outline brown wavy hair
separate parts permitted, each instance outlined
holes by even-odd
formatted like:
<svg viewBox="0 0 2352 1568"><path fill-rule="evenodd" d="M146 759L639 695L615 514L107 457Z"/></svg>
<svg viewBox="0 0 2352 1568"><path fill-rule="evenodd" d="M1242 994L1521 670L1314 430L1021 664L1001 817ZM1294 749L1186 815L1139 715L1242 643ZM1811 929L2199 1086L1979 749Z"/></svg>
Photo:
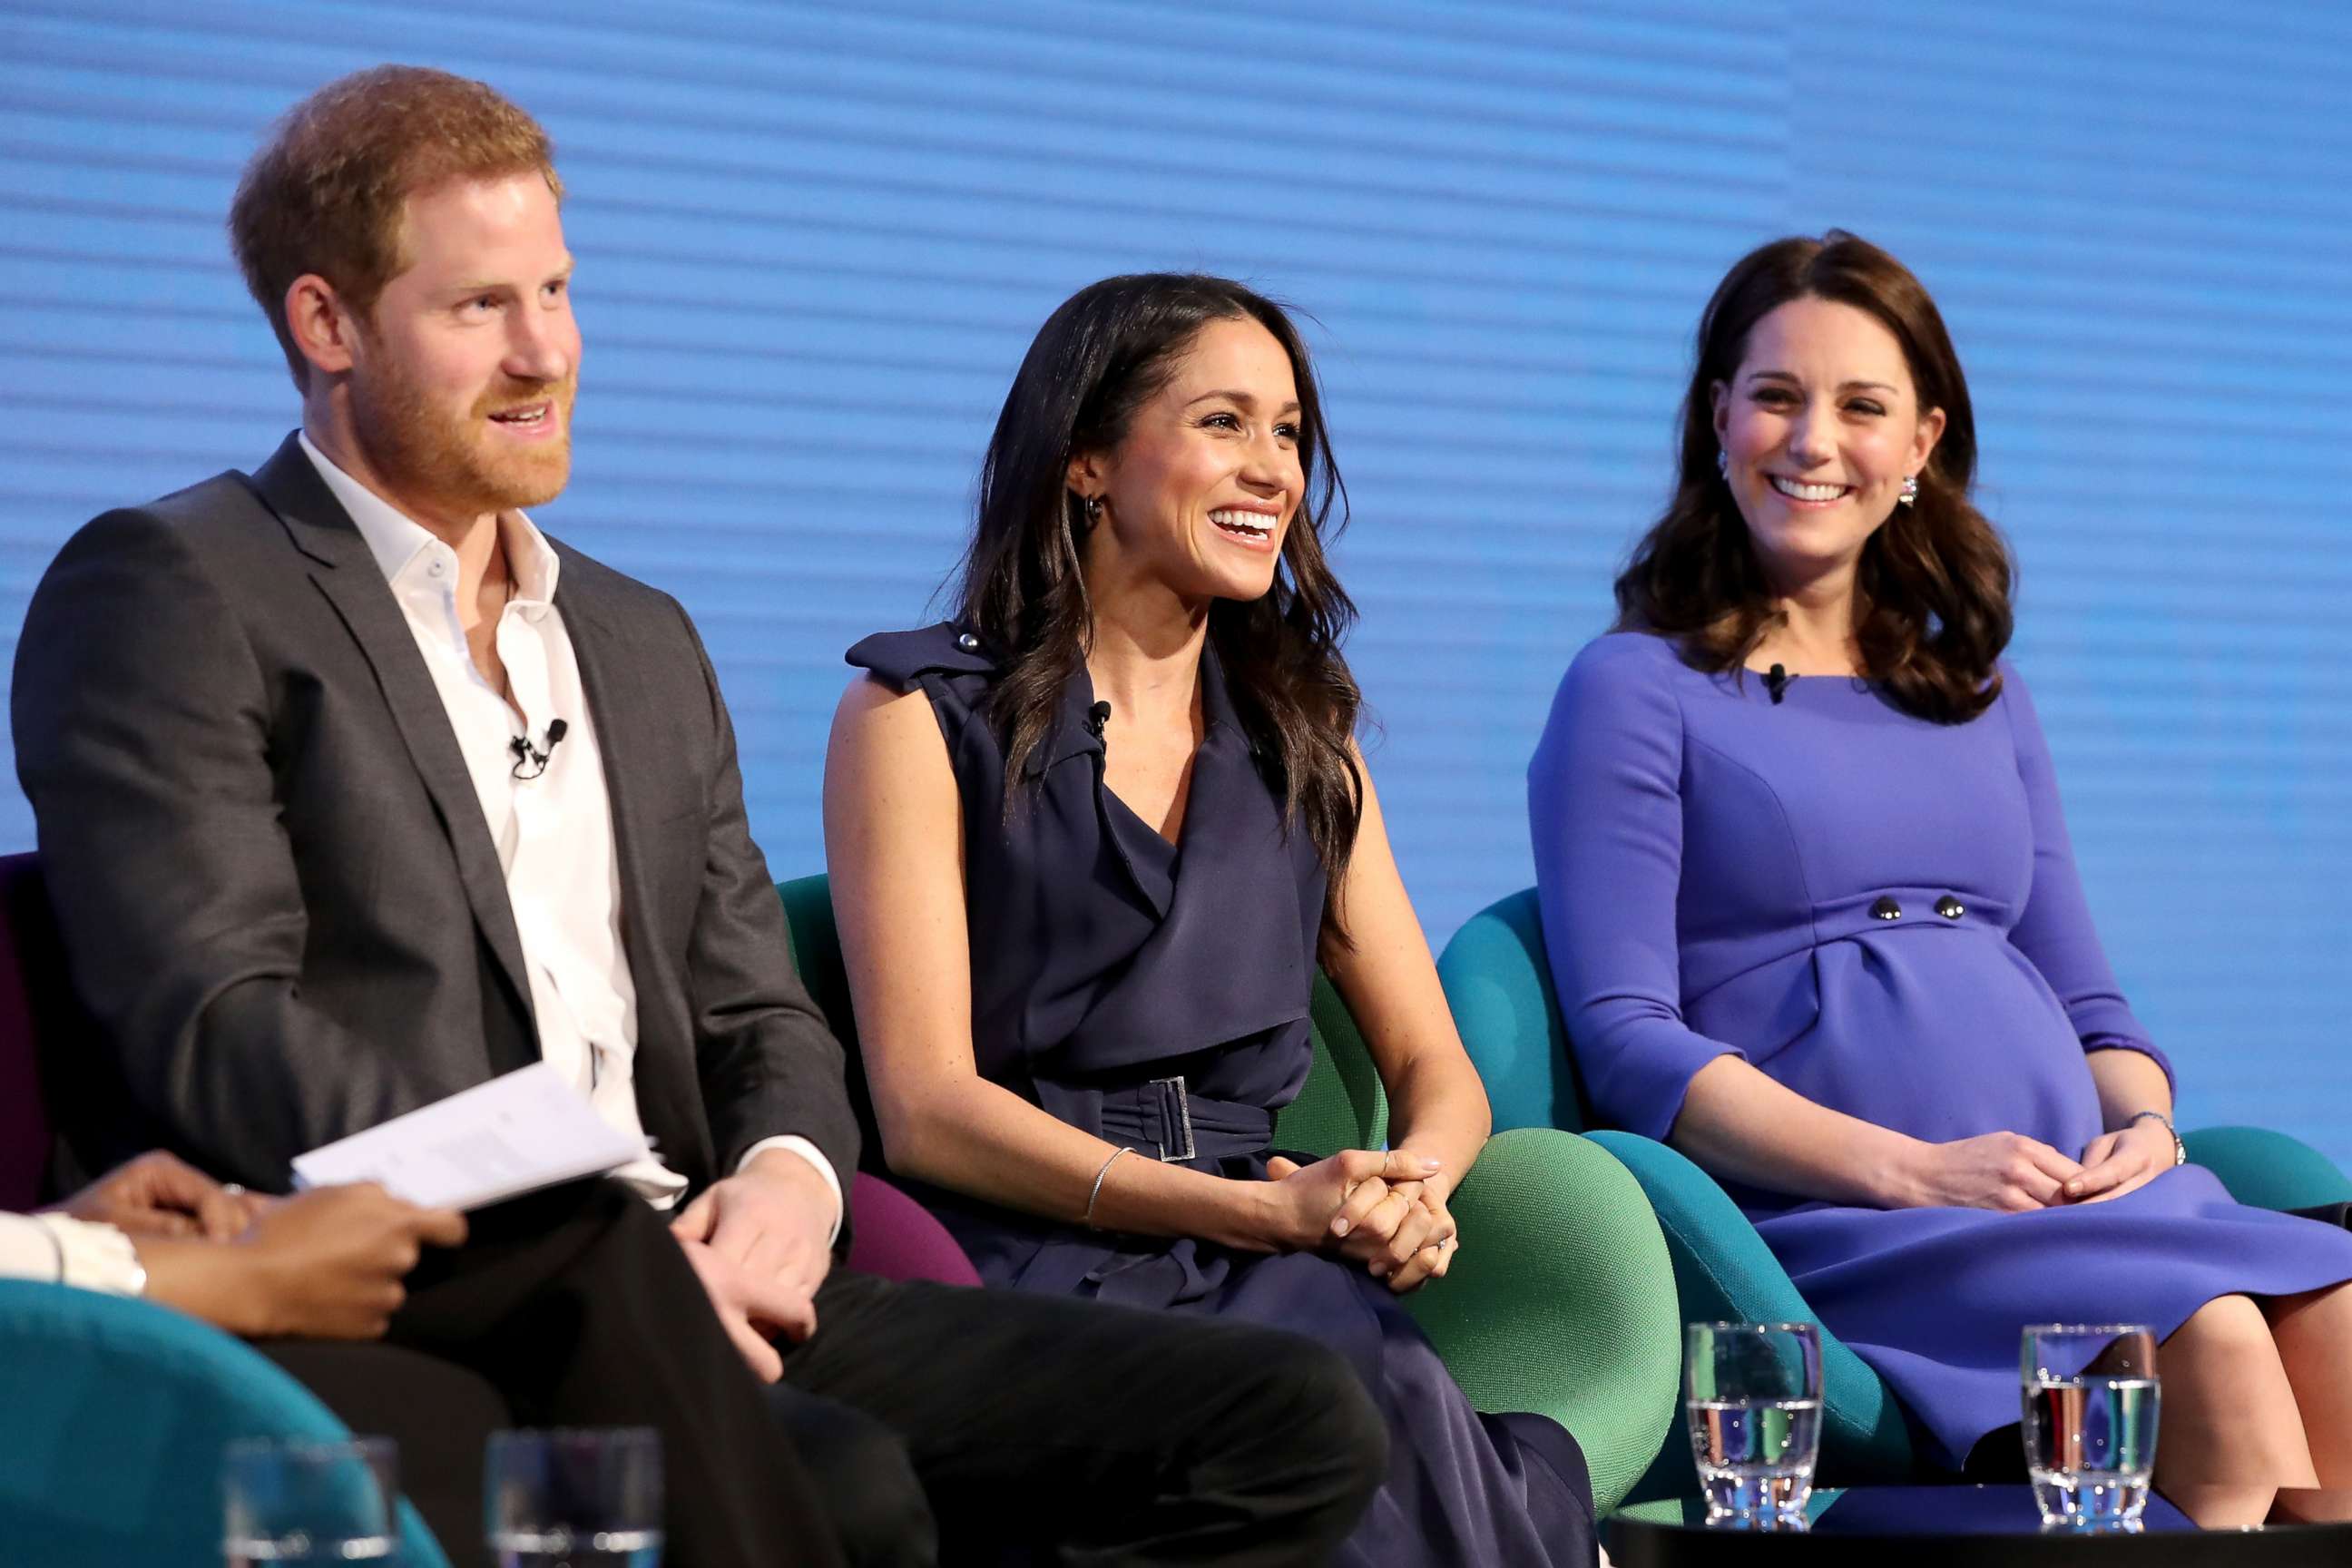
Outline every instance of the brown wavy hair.
<svg viewBox="0 0 2352 1568"><path fill-rule="evenodd" d="M1922 409L1942 409L1946 426L1918 479L1916 505L1902 507L1865 542L1858 566L1853 633L1864 668L1905 711L1940 722L1963 722L1983 712L2000 693L1997 660L2011 636L2014 566L2005 541L1970 500L1978 453L1971 405L1963 373L1936 304L1919 280L1891 254L1834 228L1819 239L1799 237L1775 240L1744 256L1721 281L1699 321L1694 370L1682 408L1678 481L1668 510L1639 543L1615 584L1619 630L1644 630L1675 638L1687 665L1711 672L1738 670L1780 617L1731 491L1718 471L1712 388L1734 379L1754 325L1773 310L1796 299L1822 299L1858 308L1885 326L1900 344Z"/></svg>
<svg viewBox="0 0 2352 1568"><path fill-rule="evenodd" d="M1180 358L1204 327L1216 320L1255 320L1286 353L1298 388L1298 449L1306 489L1286 534L1271 591L1254 601L1214 600L1207 621L1239 720L1282 797L1286 829L1303 824L1328 873L1336 933L1336 900L1361 820L1364 791L1349 746L1361 697L1338 646L1356 610L1328 565L1324 545L1346 525L1346 496L1330 451L1317 380L1304 340L1281 307L1235 281L1192 273L1115 276L1083 289L1052 313L1033 342L1004 402L982 468L974 532L965 559L955 614L1003 665L990 698L992 718L1005 738L1007 811L1015 806L1024 763L1046 738L1066 685L1078 671L1093 641L1093 613L1080 565L1087 516L1067 477L1073 458L1116 449L1137 411L1169 382Z"/></svg>

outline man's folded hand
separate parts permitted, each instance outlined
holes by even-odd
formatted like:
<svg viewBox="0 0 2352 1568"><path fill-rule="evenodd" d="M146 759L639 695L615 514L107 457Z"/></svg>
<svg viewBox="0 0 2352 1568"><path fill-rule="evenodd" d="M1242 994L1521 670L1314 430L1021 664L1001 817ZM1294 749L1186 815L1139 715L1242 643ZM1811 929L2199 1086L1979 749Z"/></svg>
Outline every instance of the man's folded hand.
<svg viewBox="0 0 2352 1568"><path fill-rule="evenodd" d="M771 1383L782 1375L782 1360L768 1337L779 1332L796 1343L815 1331L814 1295L829 1269L836 1203L832 1189L807 1161L787 1149L762 1151L738 1173L706 1189L671 1224L727 1329L756 1373Z"/></svg>

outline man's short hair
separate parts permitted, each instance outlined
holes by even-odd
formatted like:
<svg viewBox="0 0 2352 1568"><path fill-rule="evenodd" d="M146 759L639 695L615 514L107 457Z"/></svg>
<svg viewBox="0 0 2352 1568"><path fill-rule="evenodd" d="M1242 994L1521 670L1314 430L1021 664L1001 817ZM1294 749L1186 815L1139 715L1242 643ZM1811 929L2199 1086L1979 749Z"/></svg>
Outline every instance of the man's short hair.
<svg viewBox="0 0 2352 1568"><path fill-rule="evenodd" d="M249 290L268 317L299 387L306 387L309 363L290 335L284 301L293 280L310 272L324 277L349 308L366 318L386 284L409 264L402 225L405 198L455 178L496 179L536 171L560 201L562 194L549 137L535 119L485 84L436 69L389 64L349 75L325 85L287 112L245 169L229 214L232 246Z"/></svg>

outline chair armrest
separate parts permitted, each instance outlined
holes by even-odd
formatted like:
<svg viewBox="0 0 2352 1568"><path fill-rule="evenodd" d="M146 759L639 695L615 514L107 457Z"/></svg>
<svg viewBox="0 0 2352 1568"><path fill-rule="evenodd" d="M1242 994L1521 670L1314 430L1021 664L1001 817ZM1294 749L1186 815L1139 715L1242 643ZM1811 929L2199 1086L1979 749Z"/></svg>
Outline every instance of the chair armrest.
<svg viewBox="0 0 2352 1568"><path fill-rule="evenodd" d="M60 1568L220 1563L222 1516L219 1473L223 1447L237 1437L261 1436L333 1441L350 1433L318 1399L281 1369L238 1341L185 1315L159 1306L53 1284L0 1280L0 1409L6 1412L8 1439L0 1445L0 1532L9 1560ZM413 1568L449 1568L430 1531L404 1500L402 1562Z"/></svg>
<svg viewBox="0 0 2352 1568"><path fill-rule="evenodd" d="M1638 1182L1654 1211L1670 1256L1678 1298L1678 1321L1819 1321L1752 1225L1713 1178L1664 1143L1628 1132L1604 1131L1589 1135L1622 1163ZM1901 1481L1912 1478L1916 1463L1908 1424L1881 1378L1825 1327L1822 1331L1824 1396L1822 1471L1826 1485ZM1638 1498L1679 1495L1696 1488L1690 1458L1680 1431L1658 1455L1658 1468L1635 1491Z"/></svg>
<svg viewBox="0 0 2352 1568"><path fill-rule="evenodd" d="M1475 914L1450 939L1436 962L1439 976L1462 1040L1486 1087L1496 1130L1529 1126L1587 1131L1581 1090L1552 984L1536 891L1529 888Z"/></svg>
<svg viewBox="0 0 2352 1568"><path fill-rule="evenodd" d="M978 1287L982 1281L965 1253L944 1226L917 1200L881 1177L862 1171L856 1173L849 1196L853 1217L852 1242L845 1266L854 1270L894 1280L929 1280L950 1285Z"/></svg>
<svg viewBox="0 0 2352 1568"><path fill-rule="evenodd" d="M1612 1508L1651 1461L1675 1411L1680 1334L1666 1286L1670 1274L1664 1242L1639 1187L1618 1161L1582 1137L1549 1130L1520 1129L1495 1135L1451 1202L1464 1241L1447 1275L1405 1300L1475 1406L1486 1411L1529 1411L1551 1416L1570 1429L1586 1453L1598 1505Z"/></svg>
<svg viewBox="0 0 2352 1568"><path fill-rule="evenodd" d="M2259 1127L2221 1126L2182 1132L2189 1161L2212 1171L2237 1202L2283 1211L2352 1201L2352 1180L2317 1151L2288 1135Z"/></svg>

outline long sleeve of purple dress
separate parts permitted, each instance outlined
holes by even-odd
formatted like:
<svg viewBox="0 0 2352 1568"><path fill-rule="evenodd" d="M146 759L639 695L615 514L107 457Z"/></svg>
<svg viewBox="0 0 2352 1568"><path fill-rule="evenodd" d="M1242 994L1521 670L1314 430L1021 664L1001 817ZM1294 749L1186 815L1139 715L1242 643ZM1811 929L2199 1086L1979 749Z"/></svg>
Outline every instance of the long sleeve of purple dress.
<svg viewBox="0 0 2352 1568"><path fill-rule="evenodd" d="M2026 685L2014 668L2004 664L2001 710L2007 717L2029 811L2033 848L2033 868L2028 900L2010 939L2052 985L2085 1051L2111 1048L2137 1049L2153 1058L2172 1082L2175 1072L2168 1058L2153 1045L2121 994L2094 925L2063 816L2050 752Z"/></svg>
<svg viewBox="0 0 2352 1568"><path fill-rule="evenodd" d="M1685 1022L1677 939L1684 829L1681 791L1685 738L1674 684L1647 647L1613 637L1588 647L1563 679L1529 771L1529 811L1546 946L1562 1013L1593 1108L1610 1124L1664 1141L1678 1113L1690 1079L1717 1055L1744 1055L1738 1046L1701 1035Z"/></svg>
<svg viewBox="0 0 2352 1568"><path fill-rule="evenodd" d="M2164 1062L2126 1006L2100 946L2071 853L2047 747L2022 681L2011 669L1992 707L1970 722L1941 725L1904 713L1869 681L1801 676L1775 698L1760 679L1693 671L1664 638L1617 633L1589 645L1564 677L1529 771L1530 817L1546 948L1585 1093L1601 1121L1658 1139L1671 1131L1694 1073L1727 1052L1816 1102L1932 1143L2015 1131L2077 1157L2103 1127L2089 1052L2129 1047ZM2208 1171L2173 1169L2114 1202L2007 1214L1975 1208L1870 1209L1748 1187L1731 1190L1815 1311L1886 1379L1945 1461L1957 1467L1979 1436L2017 1419L2017 1334L2027 1321L2147 1321L2164 1336L2216 1295L2282 1295L2352 1279L2352 1233L2234 1204Z"/></svg>

